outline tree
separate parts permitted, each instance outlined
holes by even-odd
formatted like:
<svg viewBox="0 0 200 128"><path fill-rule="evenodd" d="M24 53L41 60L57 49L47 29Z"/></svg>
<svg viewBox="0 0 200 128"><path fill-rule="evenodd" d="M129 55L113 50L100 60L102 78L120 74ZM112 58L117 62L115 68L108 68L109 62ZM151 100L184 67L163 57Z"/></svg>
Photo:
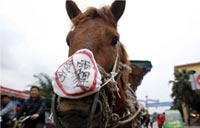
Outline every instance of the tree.
<svg viewBox="0 0 200 128"><path fill-rule="evenodd" d="M43 73L39 73L38 75L34 75L34 76L37 80L37 82L40 88L40 95L46 97L47 101L47 108L49 112L51 108L51 106L53 95L53 91L52 80L48 75Z"/></svg>
<svg viewBox="0 0 200 128"><path fill-rule="evenodd" d="M172 88L172 92L171 96L174 100L174 106L171 107L179 110L182 111L181 107L182 103L186 104L186 107L194 110L199 111L199 107L197 107L200 103L199 98L200 100L200 95L199 91L196 91L192 90L190 81L189 80L189 76L191 72L192 71L182 70L181 72L177 71L176 70L174 74L175 80L172 80L168 82L173 84Z"/></svg>

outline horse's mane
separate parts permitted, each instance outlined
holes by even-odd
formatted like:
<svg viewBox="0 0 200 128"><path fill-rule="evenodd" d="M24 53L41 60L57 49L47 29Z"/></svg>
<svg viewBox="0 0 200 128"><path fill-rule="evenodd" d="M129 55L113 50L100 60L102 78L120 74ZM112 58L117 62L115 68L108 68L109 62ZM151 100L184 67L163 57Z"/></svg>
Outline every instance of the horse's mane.
<svg viewBox="0 0 200 128"><path fill-rule="evenodd" d="M76 17L73 19L72 20L72 21L74 25L75 26L80 23L82 23L88 20L96 18L101 18L104 22L105 20L105 24L107 24L111 25L115 28L117 27L117 23L114 19L114 17L111 11L110 10L109 6L106 6L98 9L93 7L88 8L85 12L80 14Z"/></svg>

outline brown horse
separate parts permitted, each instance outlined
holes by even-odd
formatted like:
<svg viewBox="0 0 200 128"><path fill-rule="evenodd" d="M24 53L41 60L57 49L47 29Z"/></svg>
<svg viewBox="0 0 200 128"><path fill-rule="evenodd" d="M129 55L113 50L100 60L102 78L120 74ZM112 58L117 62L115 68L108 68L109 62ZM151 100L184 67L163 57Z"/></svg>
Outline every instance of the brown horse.
<svg viewBox="0 0 200 128"><path fill-rule="evenodd" d="M102 78L102 82L105 86L101 88L99 92L82 98L76 99L70 99L62 97L56 95L54 98L53 107L53 112L54 118L56 125L60 128L96 128L121 127L126 128L139 127L140 123L139 120L140 116L137 116L141 114L141 109L137 102L136 97L134 93L128 85L129 81L128 77L130 73L130 65L126 51L123 45L120 41L120 36L117 30L117 23L124 11L125 7L125 0L121 1L114 1L111 6L106 6L99 9L92 7L88 8L84 13L78 7L75 2L68 0L66 2L66 9L69 17L73 24L71 31L68 33L66 41L69 47L69 56L71 56L77 51L81 49L86 49L90 50L93 54L99 70L101 74Z"/></svg>

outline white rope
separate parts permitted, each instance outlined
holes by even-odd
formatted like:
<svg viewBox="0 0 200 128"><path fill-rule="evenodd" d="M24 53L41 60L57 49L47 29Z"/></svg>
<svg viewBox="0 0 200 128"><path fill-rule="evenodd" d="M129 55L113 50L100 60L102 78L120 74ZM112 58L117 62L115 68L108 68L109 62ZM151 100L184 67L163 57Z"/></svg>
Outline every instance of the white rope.
<svg viewBox="0 0 200 128"><path fill-rule="evenodd" d="M117 54L114 65L112 71L111 73L110 71L111 76L105 83L101 85L102 87L109 83L110 82L115 82L115 81L114 77L118 75L116 74L118 74L116 70L119 57L118 51Z"/></svg>
<svg viewBox="0 0 200 128"><path fill-rule="evenodd" d="M105 83L101 85L102 87L106 85L107 84L112 81L117 74L118 73L112 75L111 73L111 76Z"/></svg>

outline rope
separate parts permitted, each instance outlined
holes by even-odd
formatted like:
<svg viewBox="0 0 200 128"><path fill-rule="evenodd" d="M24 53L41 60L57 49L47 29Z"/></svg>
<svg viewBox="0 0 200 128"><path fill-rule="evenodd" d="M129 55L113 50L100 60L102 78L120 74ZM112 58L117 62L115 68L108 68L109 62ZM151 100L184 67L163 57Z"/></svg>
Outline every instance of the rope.
<svg viewBox="0 0 200 128"><path fill-rule="evenodd" d="M122 125L123 125L130 122L131 121L135 119L135 118L139 113L142 109L142 107L140 105L138 109L136 112L137 113L135 113L127 119L122 121L119 121L119 124Z"/></svg>
<svg viewBox="0 0 200 128"><path fill-rule="evenodd" d="M100 72L102 76L102 80L105 82L101 85L103 87L109 83L110 83L111 86L110 86L109 90L107 90L111 97L109 97L107 96L107 92L105 92L106 90L102 88L100 92L97 92L97 93L94 98L93 104L92 105L92 109L90 114L88 123L88 127L90 127L91 122L94 116L97 104L98 98L102 105L102 111L104 123L104 128L106 128L110 127L115 128L121 125L127 124L128 123L134 120L138 115L142 109L142 108L140 105L137 111L133 114L130 115L130 113L125 115L124 117L120 117L117 113L112 113L113 105L115 105L116 98L115 93L116 91L118 94L119 89L118 88L116 80L115 82L115 77L122 72L126 70L131 71L130 66L129 66L118 61L119 57L118 53L112 70L112 72L108 73L98 64L97 65ZM59 128L62 128L63 126L62 122L57 113L58 113L56 108L57 104L56 100L58 96L56 94L53 99L53 115L55 123L57 124ZM135 97L135 94L133 90L132 92L134 97ZM116 70L117 68L118 65L118 71ZM109 98L109 102L108 99L108 97ZM133 105L136 106L136 104Z"/></svg>
<svg viewBox="0 0 200 128"><path fill-rule="evenodd" d="M121 121L119 120L117 124L111 128L116 128L120 126L124 125L132 121L137 117L135 116L139 116L138 115L142 109L141 105L136 112L127 119ZM115 114L115 116L116 116L116 115ZM118 118L119 118L119 117L118 116Z"/></svg>

